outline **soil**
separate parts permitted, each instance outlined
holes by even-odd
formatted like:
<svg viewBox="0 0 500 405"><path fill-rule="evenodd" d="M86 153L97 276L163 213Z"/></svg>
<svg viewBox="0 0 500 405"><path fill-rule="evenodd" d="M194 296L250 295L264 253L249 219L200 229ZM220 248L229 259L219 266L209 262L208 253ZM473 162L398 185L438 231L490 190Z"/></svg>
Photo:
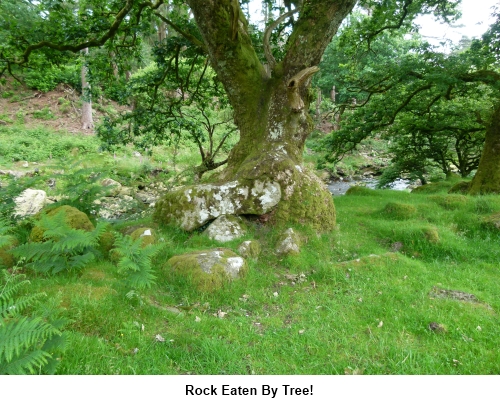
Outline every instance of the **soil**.
<svg viewBox="0 0 500 405"><path fill-rule="evenodd" d="M6 98L0 97L0 125L12 125L24 118L24 125L27 127L45 126L55 130L64 131L74 134L89 135L93 134L94 130L83 130L81 120L81 94L66 84L59 84L54 90L45 93L24 87L23 88L12 89L12 83L8 82L7 84L0 86L0 92L3 96L6 92L12 91L16 95ZM111 107L118 112L128 110L128 106L121 106L113 101L101 99L93 103L93 107L98 106L98 108L93 108L93 117L94 123L98 123L103 116L110 115L102 111L102 106ZM34 113L43 109L48 108L52 114L53 118L44 119L35 117ZM23 113L21 118L18 117L19 113Z"/></svg>

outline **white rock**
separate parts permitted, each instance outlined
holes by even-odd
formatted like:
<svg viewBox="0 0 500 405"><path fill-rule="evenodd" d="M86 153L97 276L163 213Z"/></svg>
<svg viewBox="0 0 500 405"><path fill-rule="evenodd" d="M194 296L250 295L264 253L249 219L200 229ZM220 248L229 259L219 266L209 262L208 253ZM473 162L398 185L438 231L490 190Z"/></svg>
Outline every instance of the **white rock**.
<svg viewBox="0 0 500 405"><path fill-rule="evenodd" d="M15 216L23 217L30 216L36 214L41 211L44 206L46 202L47 196L45 191L41 190L30 189L28 188L22 192L19 196L14 199L16 206L14 213Z"/></svg>
<svg viewBox="0 0 500 405"><path fill-rule="evenodd" d="M223 215L219 217L209 225L205 232L209 238L215 240L219 242L226 242L242 237L245 233L245 232L242 226L242 222L239 218L232 215Z"/></svg>

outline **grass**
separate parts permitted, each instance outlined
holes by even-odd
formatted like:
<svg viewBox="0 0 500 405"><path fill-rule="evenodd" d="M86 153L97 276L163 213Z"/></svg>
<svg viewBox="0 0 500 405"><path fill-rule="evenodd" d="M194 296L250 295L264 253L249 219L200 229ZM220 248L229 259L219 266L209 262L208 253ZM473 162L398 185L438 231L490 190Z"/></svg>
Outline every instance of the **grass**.
<svg viewBox="0 0 500 405"><path fill-rule="evenodd" d="M248 275L212 293L197 292L187 281L171 273L165 262L174 255L221 246L201 233L190 233L153 224L150 216L130 221L118 221L109 225L116 231L125 231L143 226L153 227L164 246L152 263L157 277L155 287L131 293L114 263L103 259L77 271L50 276L28 271L31 292L46 292L52 305L72 322L64 329L70 333L67 348L57 371L61 374L500 374L500 326L497 315L500 310L499 230L482 222L500 210L500 196L471 197L446 194L452 183L437 183L416 193L356 189L348 195L335 198L338 226L334 232L321 235L306 227L294 227L302 239L302 250L299 256L281 257L275 255L274 249L282 229L250 223L246 239L258 239L263 249L258 260L250 259ZM155 148L153 157L136 158L127 146L114 155L100 152L95 138L51 133L42 129L0 127L1 164L17 170L23 161L39 161L40 175L15 180L2 177L2 192L14 194L27 187L44 187L48 178L57 177L57 187L48 194L61 195L82 169L100 173L100 178L111 177L130 187L159 180L147 173L161 164L170 171L160 180L179 184L178 172L172 170L173 148ZM462 291L474 295L478 300L469 302L435 296L436 289ZM183 149L175 161L181 171L196 156L196 152ZM28 236L30 223L25 221L15 231L22 243ZM235 251L242 239L223 245ZM442 326L442 332L433 331L428 327L433 322ZM53 174L63 168L65 174Z"/></svg>
<svg viewBox="0 0 500 405"><path fill-rule="evenodd" d="M460 207L449 210L428 195L380 190L368 196L352 195L335 198L338 215L338 231L319 236L306 227L297 229L305 242L300 256L280 258L273 253L279 230L251 226L250 236L261 241L263 249L259 260L249 260L250 271L247 277L210 294L194 291L185 280L170 274L164 262L173 255L220 245L199 234L189 234L170 228L161 228L157 231L166 241L162 254L156 259L157 285L127 299L127 290L114 265L103 260L79 272L52 277L31 274L32 288L57 299L67 318L72 319L68 347L58 372L62 374L338 374L353 373L376 374L499 374L500 366L498 313L500 309L498 264L500 259L498 249L499 233L482 227L476 219L489 214L477 213L479 205L493 212L500 210L500 199L496 197L467 198ZM388 218L384 208L390 203L406 204L415 207L416 214L409 219ZM477 303L433 297L434 288L463 291L477 296ZM424 230L431 228L439 234L439 242L427 239ZM431 322L439 323L446 330L439 334L428 328ZM391 252L394 242L402 243L399 251ZM235 250L240 241L226 243Z"/></svg>

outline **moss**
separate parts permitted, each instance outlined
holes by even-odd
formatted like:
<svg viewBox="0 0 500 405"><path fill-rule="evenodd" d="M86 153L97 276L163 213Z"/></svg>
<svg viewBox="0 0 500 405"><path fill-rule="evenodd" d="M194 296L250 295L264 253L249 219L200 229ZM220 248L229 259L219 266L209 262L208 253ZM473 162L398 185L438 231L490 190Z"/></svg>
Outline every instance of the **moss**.
<svg viewBox="0 0 500 405"><path fill-rule="evenodd" d="M427 184L417 187L411 191L411 193L420 194L434 194L449 190L453 183L449 182L437 182L435 183L431 183Z"/></svg>
<svg viewBox="0 0 500 405"><path fill-rule="evenodd" d="M247 240L249 241L245 241L238 247L238 251L241 256L245 258L252 258L257 259L260 254L261 250L261 246L259 242L254 240Z"/></svg>
<svg viewBox="0 0 500 405"><path fill-rule="evenodd" d="M466 181L462 181L457 183L449 189L448 193L451 194L467 194L469 190L470 186L470 182Z"/></svg>
<svg viewBox="0 0 500 405"><path fill-rule="evenodd" d="M426 240L433 244L439 243L440 239L438 231L435 227L427 227L422 229L422 232Z"/></svg>
<svg viewBox="0 0 500 405"><path fill-rule="evenodd" d="M10 253L8 251L13 248L18 246L19 244L18 240L14 238L13 239L13 240L0 248L0 267L4 266L8 268L9 268L13 267L16 263L15 257Z"/></svg>
<svg viewBox="0 0 500 405"><path fill-rule="evenodd" d="M86 214L76 208L67 205L63 205L54 209L49 209L44 211L45 214L49 216L53 216L62 211L65 213L65 221L67 225L74 229L79 229L89 231L96 229ZM43 234L45 231L43 228L36 226L32 230L30 236L30 240L34 242L39 242L43 240Z"/></svg>
<svg viewBox="0 0 500 405"><path fill-rule="evenodd" d="M112 248L113 250L113 246L115 242L115 238L113 233L110 231L106 231L100 236L99 241L99 250L103 255L105 258L109 258L109 253Z"/></svg>
<svg viewBox="0 0 500 405"><path fill-rule="evenodd" d="M433 201L445 209L450 210L455 210L463 208L467 204L469 200L466 196L453 194L455 195L438 195L429 197L430 200Z"/></svg>
<svg viewBox="0 0 500 405"><path fill-rule="evenodd" d="M183 277L199 291L210 292L219 289L226 283L231 281L232 277L225 272L225 267L228 263L228 259L239 257L228 249L219 248L217 251L209 250L193 252L178 256L175 256L168 260L167 264L173 272ZM236 276L239 277L244 276L248 270L247 264L243 260L243 265Z"/></svg>
<svg viewBox="0 0 500 405"><path fill-rule="evenodd" d="M361 186L353 186L348 189L345 194L346 195L366 196L370 196L377 195L377 191Z"/></svg>
<svg viewBox="0 0 500 405"><path fill-rule="evenodd" d="M136 240L140 238L142 241L142 245L140 246L144 247L155 243L156 241L156 235L155 231L148 227L137 228L134 232L133 231L130 235L133 240Z"/></svg>
<svg viewBox="0 0 500 405"><path fill-rule="evenodd" d="M497 231L500 231L500 211L489 216L482 221L482 224L484 228Z"/></svg>
<svg viewBox="0 0 500 405"><path fill-rule="evenodd" d="M409 219L415 216L417 212L416 208L413 205L395 202L387 203L383 210L383 215L391 219L402 220Z"/></svg>

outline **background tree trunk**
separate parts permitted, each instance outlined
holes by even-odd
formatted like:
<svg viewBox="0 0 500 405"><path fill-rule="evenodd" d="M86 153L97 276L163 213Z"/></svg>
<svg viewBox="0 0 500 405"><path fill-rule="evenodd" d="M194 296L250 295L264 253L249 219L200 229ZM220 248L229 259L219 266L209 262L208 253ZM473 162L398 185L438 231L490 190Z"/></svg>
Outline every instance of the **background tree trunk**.
<svg viewBox="0 0 500 405"><path fill-rule="evenodd" d="M491 122L486 131L485 142L477 171L470 185L469 194L487 194L491 193L500 194L500 104L496 106Z"/></svg>
<svg viewBox="0 0 500 405"><path fill-rule="evenodd" d="M92 110L90 89L90 85L87 80L87 73L88 69L85 60L82 66L81 72L82 92L82 129L85 130L89 129L93 129L94 125L93 123ZM86 47L82 52L86 55L88 55L89 50Z"/></svg>

